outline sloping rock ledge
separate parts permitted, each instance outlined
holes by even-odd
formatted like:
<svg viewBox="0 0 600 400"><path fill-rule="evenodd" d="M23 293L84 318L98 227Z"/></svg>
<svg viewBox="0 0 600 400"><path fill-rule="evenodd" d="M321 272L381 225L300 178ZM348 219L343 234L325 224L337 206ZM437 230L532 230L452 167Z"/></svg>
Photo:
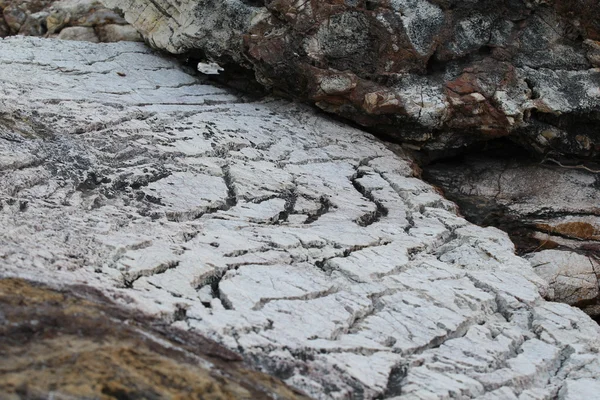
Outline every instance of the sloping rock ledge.
<svg viewBox="0 0 600 400"><path fill-rule="evenodd" d="M399 399L571 399L592 398L600 392L600 327L579 309L543 300L548 284L535 274L529 262L514 255L514 246L503 231L474 226L457 215L455 206L414 175L411 159L363 132L334 122L302 106L270 99L255 101L202 82L173 63L137 43L95 44L18 37L0 40L0 275L52 283L86 284L122 306L157 318L175 328L205 335L240 354L246 361L318 399L372 398Z"/></svg>

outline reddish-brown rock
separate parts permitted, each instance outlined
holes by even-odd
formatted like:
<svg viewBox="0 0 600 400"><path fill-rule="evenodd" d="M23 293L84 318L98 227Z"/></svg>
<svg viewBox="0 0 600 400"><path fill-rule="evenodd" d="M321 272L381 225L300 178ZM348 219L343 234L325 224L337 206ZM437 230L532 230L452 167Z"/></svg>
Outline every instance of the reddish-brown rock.
<svg viewBox="0 0 600 400"><path fill-rule="evenodd" d="M241 65L251 70L263 85L315 104L328 112L339 114L375 131L428 150L459 148L474 142L508 136L532 150L546 153L549 149L583 157L593 157L600 153L600 135L597 124L600 119L600 72L597 68L600 3L590 0L571 1L481 0L466 2L450 0L335 0L295 2L290 0L234 1L105 0L106 4L125 10L125 17L136 26L154 46L171 52L219 62L224 67Z"/></svg>

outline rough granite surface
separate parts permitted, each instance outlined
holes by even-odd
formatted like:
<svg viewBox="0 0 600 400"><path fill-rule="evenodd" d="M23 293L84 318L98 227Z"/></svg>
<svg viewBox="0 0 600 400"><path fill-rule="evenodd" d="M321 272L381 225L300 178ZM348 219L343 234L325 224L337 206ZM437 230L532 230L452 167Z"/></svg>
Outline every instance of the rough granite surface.
<svg viewBox="0 0 600 400"><path fill-rule="evenodd" d="M543 300L549 286L534 271L529 262L517 256L507 235L497 229L477 227L457 215L456 206L415 176L410 159L363 132L326 118L305 107L279 100L252 100L200 81L173 62L136 43L95 44L16 37L0 40L0 275L22 277L48 282L88 284L118 303L161 319L174 327L205 335L238 352L252 364L319 399L589 399L600 393L600 327L579 309Z"/></svg>

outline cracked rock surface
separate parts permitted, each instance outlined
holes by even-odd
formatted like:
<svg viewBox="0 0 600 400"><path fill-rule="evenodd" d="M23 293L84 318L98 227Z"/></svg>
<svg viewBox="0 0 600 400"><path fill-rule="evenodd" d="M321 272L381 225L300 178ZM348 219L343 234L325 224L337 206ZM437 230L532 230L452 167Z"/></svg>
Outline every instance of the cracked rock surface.
<svg viewBox="0 0 600 400"><path fill-rule="evenodd" d="M600 4L595 0L559 0L549 1L515 0L329 0L313 1L275 0L254 1L242 0L193 1L189 0L103 0L108 6L123 9L126 19L136 27L153 46L173 53L219 61L227 70L229 64L242 65L252 70L263 85L312 102L324 110L341 115L373 130L432 152L456 149L475 142L508 136L530 149L541 152L553 150L582 157L593 157L600 153L599 117L600 112Z"/></svg>
<svg viewBox="0 0 600 400"><path fill-rule="evenodd" d="M518 247L520 253L532 253L527 256L540 274L549 281L552 291L550 298L581 307L594 316L600 315L598 290L600 273L598 265L600 257L600 177L597 163L574 162L548 156L540 161L500 153L514 153L513 149L500 151L495 150L477 155L468 155L458 159L439 162L425 168L425 175L429 181L439 185L448 197L459 204L462 212L471 221L479 225L498 227L508 232Z"/></svg>
<svg viewBox="0 0 600 400"><path fill-rule="evenodd" d="M600 390L600 327L579 309L543 300L549 285L535 273L529 262L517 256L507 235L497 229L477 227L457 215L456 206L414 175L411 160L367 134L328 119L303 106L271 99L253 100L200 81L172 62L135 43L95 44L18 37L0 41L0 274L53 283L91 285L122 306L156 317L175 328L205 335L240 354L249 363L318 399L377 398L396 399L467 398L490 399L592 399Z"/></svg>

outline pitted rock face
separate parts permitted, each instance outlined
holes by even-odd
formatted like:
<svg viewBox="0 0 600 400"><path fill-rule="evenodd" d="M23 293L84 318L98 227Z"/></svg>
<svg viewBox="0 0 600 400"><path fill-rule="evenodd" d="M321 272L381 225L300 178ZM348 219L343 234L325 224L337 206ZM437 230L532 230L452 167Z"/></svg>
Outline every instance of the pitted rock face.
<svg viewBox="0 0 600 400"><path fill-rule="evenodd" d="M318 399L362 398L366 399L495 398L509 399L592 398L600 391L600 327L581 311L564 304L545 302L548 283L538 277L528 261L514 255L514 247L504 232L476 227L458 216L454 205L414 175L410 159L363 132L327 119L306 107L271 99L254 101L197 80L172 62L135 43L95 44L16 37L0 41L0 274L51 282L86 283L139 314L150 314L173 327L206 335L238 353L254 365ZM328 88L352 86L351 81L333 82Z"/></svg>
<svg viewBox="0 0 600 400"><path fill-rule="evenodd" d="M524 0L505 0L501 1L399 0L308 1L272 0L263 2L225 1L192 1L104 0L107 5L124 10L126 18L156 47L175 53L186 53L226 64L235 63L252 69L262 84L314 103L322 109L351 119L362 125L428 150L445 150L508 135L529 149L541 152L552 150L584 157L594 157L600 152L600 135L596 126L600 118L600 73L598 69L599 22L600 4L592 0L543 2ZM323 81L352 82L332 91L323 88Z"/></svg>

